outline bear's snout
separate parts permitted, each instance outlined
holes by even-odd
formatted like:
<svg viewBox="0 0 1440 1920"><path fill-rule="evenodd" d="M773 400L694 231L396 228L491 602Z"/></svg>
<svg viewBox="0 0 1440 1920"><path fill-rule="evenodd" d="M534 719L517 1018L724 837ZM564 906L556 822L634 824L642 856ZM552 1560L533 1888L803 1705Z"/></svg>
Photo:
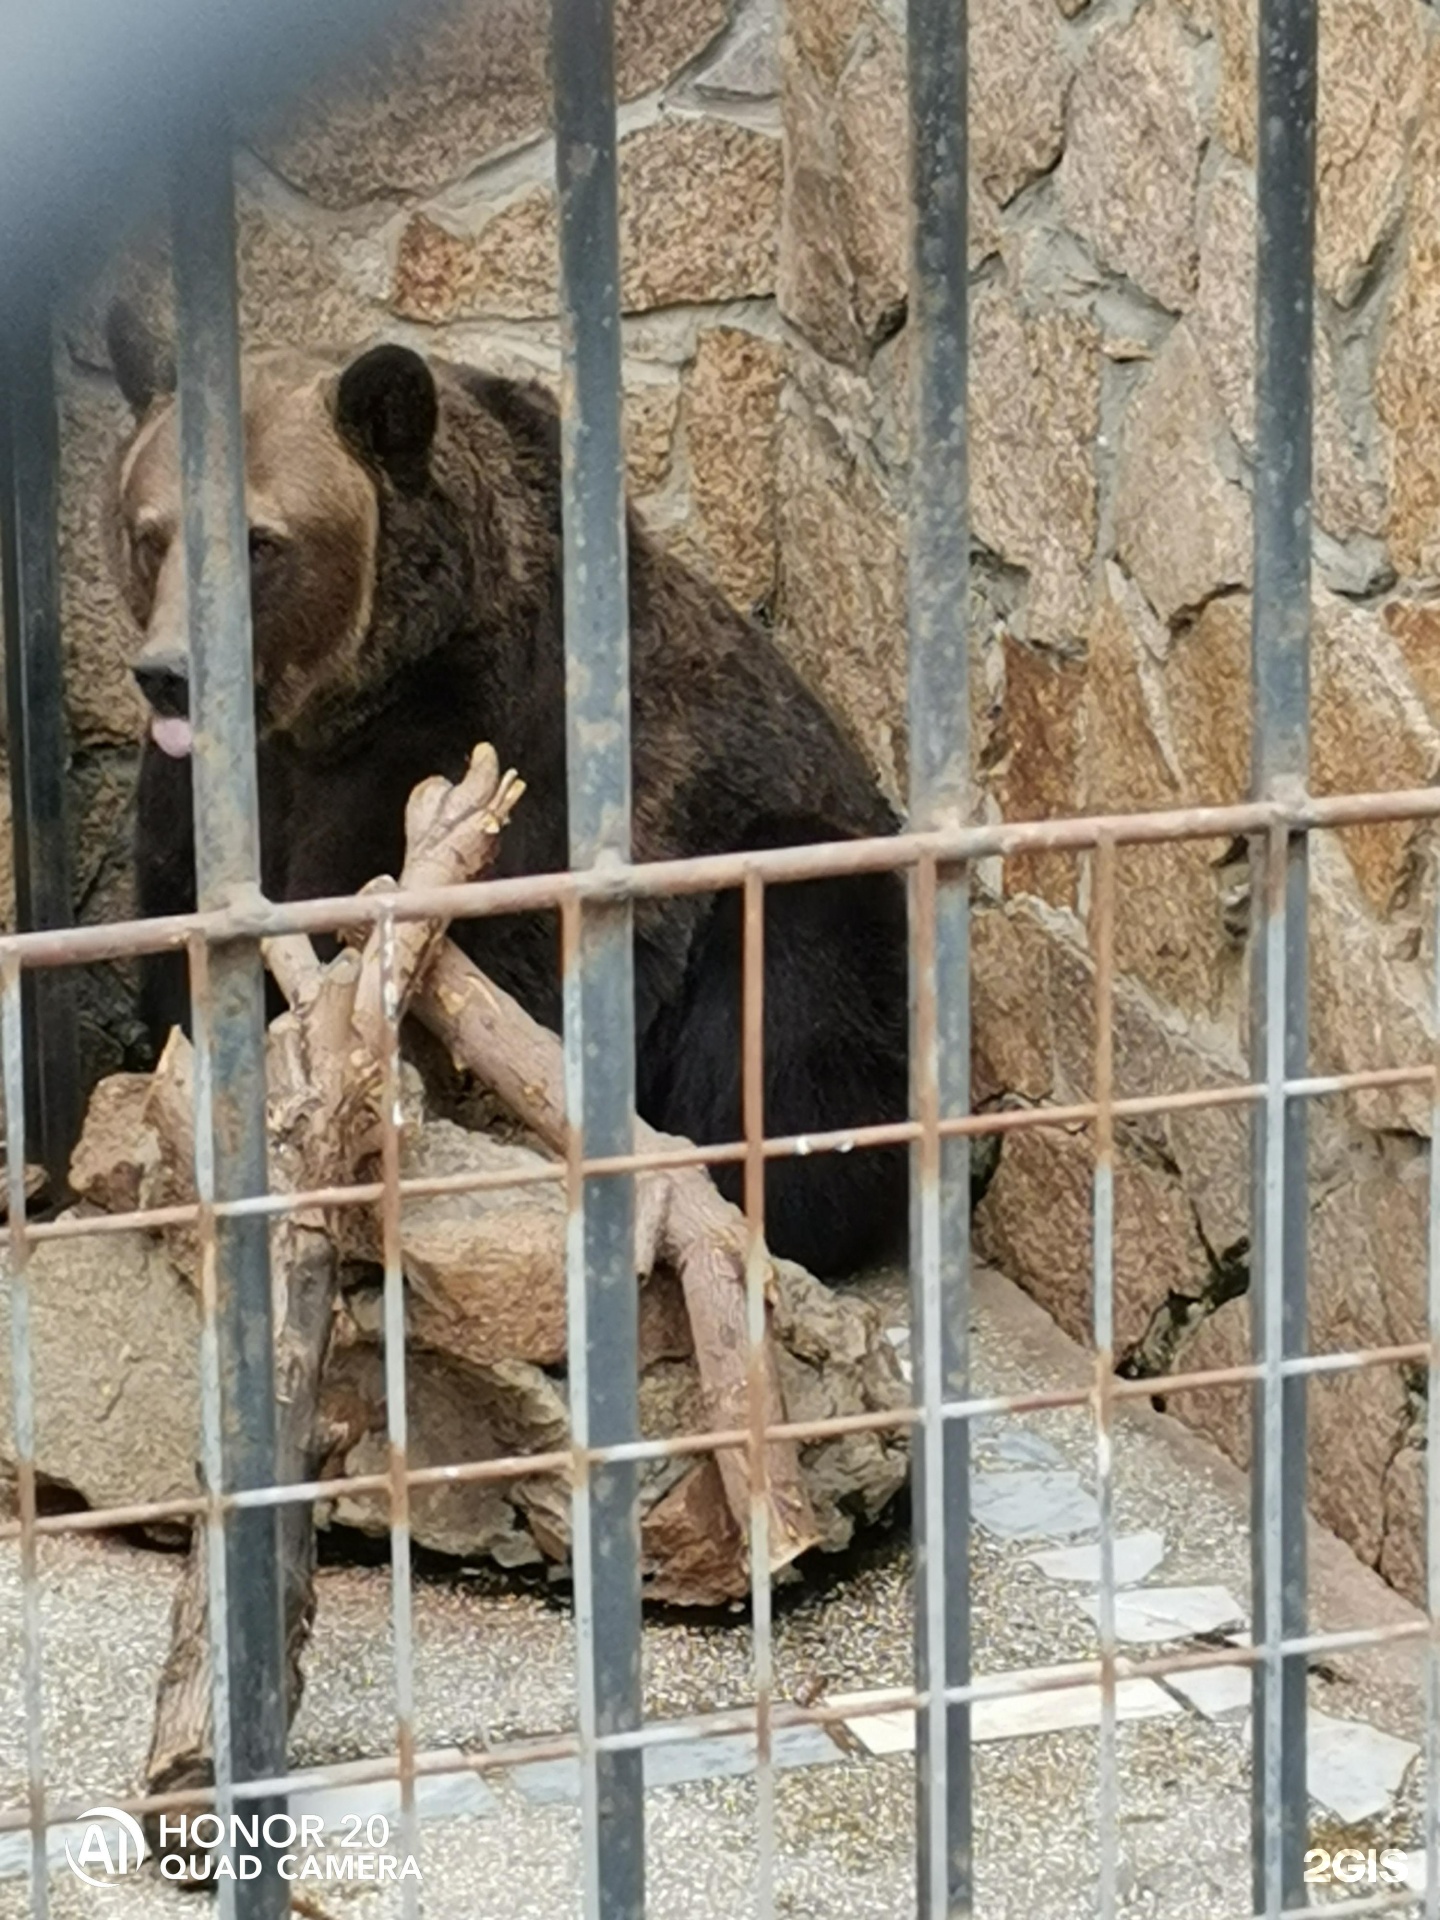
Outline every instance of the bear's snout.
<svg viewBox="0 0 1440 1920"><path fill-rule="evenodd" d="M156 746L170 758L187 758L192 749L193 737L188 715L188 670L184 656L161 655L141 658L132 668L135 679L150 708L149 734Z"/></svg>
<svg viewBox="0 0 1440 1920"><path fill-rule="evenodd" d="M175 661L150 661L138 662L133 669L135 680L154 714L162 718L182 718L188 716L188 678L183 664Z"/></svg>

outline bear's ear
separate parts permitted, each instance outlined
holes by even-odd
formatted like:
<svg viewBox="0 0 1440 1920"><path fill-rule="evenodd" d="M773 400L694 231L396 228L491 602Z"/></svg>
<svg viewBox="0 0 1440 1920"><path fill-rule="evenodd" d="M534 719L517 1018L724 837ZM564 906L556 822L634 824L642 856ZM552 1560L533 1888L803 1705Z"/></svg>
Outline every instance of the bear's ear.
<svg viewBox="0 0 1440 1920"><path fill-rule="evenodd" d="M335 403L336 426L342 436L358 455L402 484L414 485L423 480L438 421L438 400L432 372L421 355L397 345L383 345L370 350L348 365L340 376Z"/></svg>
<svg viewBox="0 0 1440 1920"><path fill-rule="evenodd" d="M106 323L106 342L113 369L122 394L137 418L143 415L157 396L172 394L177 386L173 350L125 300L117 298L110 307Z"/></svg>

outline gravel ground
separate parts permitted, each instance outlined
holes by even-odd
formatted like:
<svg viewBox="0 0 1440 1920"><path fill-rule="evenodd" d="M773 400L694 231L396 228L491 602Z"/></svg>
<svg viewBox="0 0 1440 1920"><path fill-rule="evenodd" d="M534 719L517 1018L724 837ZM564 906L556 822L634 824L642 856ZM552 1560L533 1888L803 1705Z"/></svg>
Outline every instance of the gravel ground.
<svg viewBox="0 0 1440 1920"><path fill-rule="evenodd" d="M61 1537L42 1544L46 1792L92 1805L137 1791L177 1561L112 1540ZM1191 1711L1120 1726L1122 1913L1179 1920L1227 1920L1247 1913L1248 1747L1238 1721L1208 1721ZM421 1746L467 1748L565 1730L571 1723L572 1623L564 1598L449 1569L420 1578L414 1597L417 1719ZM986 1920L1065 1920L1094 1910L1097 1733L1087 1729L987 1743L976 1748L978 1914ZM909 1920L913 1907L913 1769L908 1755L875 1758L852 1743L830 1763L781 1773L776 1786L777 1915ZM579 1913L579 1815L567 1804L536 1804L511 1777L499 1776L486 1812L422 1823L420 1910L432 1920L564 1920ZM1247 1592L1246 1486L1236 1471L1172 1420L1144 1409L1123 1416L1115 1444L1118 1528L1159 1530L1168 1551L1151 1584L1223 1584L1243 1603ZM909 1550L895 1533L875 1541L818 1585L776 1603L777 1689L787 1699L909 1682ZM317 1625L291 1758L302 1766L383 1753L394 1741L387 1569L330 1566L319 1574ZM747 1920L755 1914L755 1786L748 1776L661 1787L647 1795L649 1911L665 1920ZM977 1530L974 1545L974 1641L977 1672L1092 1657L1095 1631L1068 1592L1024 1562L1045 1541L1001 1541ZM671 1615L646 1622L646 1714L667 1719L747 1701L750 1634L743 1618L696 1621ZM1090 1362L1005 1281L981 1274L975 1301L976 1374L983 1390L1014 1392L1085 1380ZM1410 1738L1420 1735L1421 1667L1412 1648L1344 1656L1312 1679L1312 1706ZM1413 1613L1331 1538L1316 1531L1312 1551L1312 1614L1324 1629L1410 1619ZM15 1552L0 1556L0 1806L23 1801L19 1578ZM55 1917L203 1914L205 1906L146 1872L96 1891L61 1866L50 1882ZM1025 1417L1023 1422L1093 1483L1094 1435L1082 1410ZM1416 1844L1416 1782L1410 1778L1390 1814L1341 1840L1317 1809L1314 1838L1334 1844ZM329 1884L309 1911L338 1920L378 1920L403 1911L394 1891ZM31 1914L25 1880L0 1878L0 1920ZM1000 1429L979 1436L976 1466L994 1465ZM884 1276L870 1285L903 1311L903 1286Z"/></svg>

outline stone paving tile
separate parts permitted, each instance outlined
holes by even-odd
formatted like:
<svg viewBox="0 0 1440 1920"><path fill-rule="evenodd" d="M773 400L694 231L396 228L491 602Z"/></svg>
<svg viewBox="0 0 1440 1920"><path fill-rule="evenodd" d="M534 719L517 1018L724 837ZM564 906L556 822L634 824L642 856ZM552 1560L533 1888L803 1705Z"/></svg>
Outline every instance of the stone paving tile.
<svg viewBox="0 0 1440 1920"><path fill-rule="evenodd" d="M1132 1586L1144 1581L1164 1560L1166 1549L1165 1536L1153 1531L1115 1537L1113 1544L1114 1579L1118 1587ZM1048 1580L1098 1586L1101 1576L1099 1543L1052 1549L1027 1556L1027 1563L1035 1566Z"/></svg>
<svg viewBox="0 0 1440 1920"><path fill-rule="evenodd" d="M1250 1707L1253 1687L1251 1670L1246 1667L1222 1666L1166 1675L1165 1684L1186 1699L1208 1718L1217 1719Z"/></svg>
<svg viewBox="0 0 1440 1920"><path fill-rule="evenodd" d="M975 1437L978 1451L988 1460L992 1457L1003 1464L1036 1468L1064 1468L1068 1463L1064 1453L1042 1435L1018 1423L1016 1417L985 1416L975 1421Z"/></svg>
<svg viewBox="0 0 1440 1920"><path fill-rule="evenodd" d="M1243 1619L1246 1610L1225 1588L1217 1586L1133 1588L1115 1595L1115 1625L1118 1638L1126 1644L1156 1644L1189 1639L1199 1634L1217 1632ZM1098 1626L1100 1609L1098 1596L1077 1597L1075 1602Z"/></svg>
<svg viewBox="0 0 1440 1920"><path fill-rule="evenodd" d="M756 1769L756 1747L752 1735L733 1735L664 1743L644 1749L645 1790L748 1775ZM527 1799L536 1804L579 1804L581 1772L576 1758L532 1763L509 1771L511 1781ZM772 1735L772 1756L776 1768L788 1769L829 1764L844 1758L843 1750L823 1726L777 1728Z"/></svg>
<svg viewBox="0 0 1440 1920"><path fill-rule="evenodd" d="M1096 1529L1099 1511L1094 1497L1076 1473L1047 1470L1016 1470L972 1475L971 1495L974 1518L978 1524L999 1538L1064 1538Z"/></svg>
<svg viewBox="0 0 1440 1920"><path fill-rule="evenodd" d="M0 1833L0 1880L20 1878L28 1874L31 1854L31 1835L27 1832ZM80 1845L87 1828L77 1823L48 1827L46 1837L47 1858L53 1868L65 1862L67 1844Z"/></svg>
<svg viewBox="0 0 1440 1920"><path fill-rule="evenodd" d="M975 1743L1009 1740L1100 1725L1102 1697L1100 1686L1087 1684L977 1700L972 1703L971 1730ZM855 1715L843 1723L870 1754L883 1755L914 1751L916 1717L909 1709ZM1176 1699L1150 1679L1121 1680L1117 1686L1117 1718L1126 1721L1166 1717L1185 1710ZM833 1696L826 1704L841 1709L854 1709L885 1695L881 1689ZM1038 1677L1038 1672L987 1676L994 1687ZM1061 1666L1048 1671L1057 1680L1067 1669Z"/></svg>
<svg viewBox="0 0 1440 1920"><path fill-rule="evenodd" d="M1307 1782L1311 1796L1346 1822L1359 1823L1388 1810L1419 1750L1414 1743L1394 1737L1367 1723L1337 1719L1313 1709L1308 1714Z"/></svg>

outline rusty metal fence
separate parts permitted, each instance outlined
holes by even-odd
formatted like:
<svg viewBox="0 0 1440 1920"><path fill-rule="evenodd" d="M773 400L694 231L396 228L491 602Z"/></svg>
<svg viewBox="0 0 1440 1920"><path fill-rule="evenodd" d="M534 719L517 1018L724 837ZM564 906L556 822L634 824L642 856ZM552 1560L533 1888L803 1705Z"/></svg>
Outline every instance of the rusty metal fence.
<svg viewBox="0 0 1440 1920"><path fill-rule="evenodd" d="M1306 1380L1403 1362L1428 1369L1430 1459L1440 1447L1440 1181L1432 1161L1427 1340L1378 1351L1309 1354L1306 1342L1306 1107L1312 1098L1380 1087L1431 1087L1440 1121L1440 1062L1321 1078L1306 1075L1306 838L1313 830L1440 815L1440 790L1312 799L1307 779L1316 0L1261 0L1260 13L1258 380L1253 657L1254 799L1238 807L1002 825L970 825L966 419L966 0L910 0L913 429L910 531L910 831L890 839L632 866L612 0L556 0L553 48L564 323L563 440L570 873L276 907L259 897L231 170L222 114L177 170L174 223L185 544L191 619L200 912L186 918L69 930L64 865L22 869L22 932L0 941L18 1518L0 1526L22 1567L28 1803L0 1823L32 1834L31 1914L48 1913L46 1830L82 1811L46 1793L37 1543L46 1535L186 1518L206 1532L217 1776L214 1789L115 1802L130 1813L277 1808L298 1787L397 1779L413 1836L416 1780L457 1760L418 1748L412 1719L409 1497L411 1488L564 1472L573 1486L577 1707L574 1739L502 1744L465 1756L477 1773L575 1754L581 1766L585 1913L613 1920L645 1914L642 1750L701 1732L753 1732L758 1754L758 1912L775 1913L774 1732L841 1712L776 1702L772 1680L766 1444L892 1426L912 1435L915 1683L843 1713L917 1709L917 1913L931 1920L973 1911L971 1729L969 1435L976 1416L1085 1404L1094 1411L1101 1533L1099 1661L1026 1679L1023 1689L1101 1685L1098 1912L1118 1911L1117 1680L1248 1661L1254 1674L1253 1905L1269 1920L1306 1911L1306 1659L1323 1652L1422 1635L1429 1645L1425 1914L1440 1917L1440 1509L1429 1481L1429 1623L1322 1635L1308 1631L1304 1524ZM569 1156L540 1174L567 1186L572 1441L568 1451L409 1470L398 1211L406 1197L514 1182L514 1175L402 1181L393 1103L385 1103L382 1179L369 1185L281 1195L266 1192L261 937L377 924L542 908L562 914ZM1158 1389L1113 1373L1113 1154L1117 1121L1207 1107L1242 1107L1254 1117L1253 1363L1164 1378L1163 1392L1247 1385L1255 1397L1252 1647L1122 1658L1116 1635L1111 1442L1117 1409ZM743 1164L753 1376L763 1333L763 1171L769 1158L904 1143L912 1152L913 1405L898 1412L767 1427L758 1387L747 1427L650 1442L638 1437L632 1178L644 1167ZM203 1494L112 1511L38 1512L26 1252L46 1239L184 1223L195 1225L201 1250ZM814 876L891 870L909 876L913 1103L907 1122L803 1139L765 1139L761 1103L761 948L765 889ZM196 1203L145 1212L26 1224L26 1124L52 1162L73 1129L74 1021L57 970L169 948L188 952L196 1016ZM1117 854L1125 847L1240 837L1252 844L1253 1069L1250 1083L1117 1098L1113 1024ZM970 1142L980 1135L1062 1123L1088 1127L1093 1143L1094 1382L1086 1391L976 1398L968 1363ZM268 1225L281 1213L319 1206L381 1208L386 1225L384 1316L390 1463L387 1472L322 1483L276 1484ZM1043 851L1090 858L1095 996L1094 1099L979 1116L970 1104L969 912L976 863ZM303 1774L287 1774L279 1539L281 1510L362 1491L389 1494L397 1728L392 1754ZM721 1448L745 1455L752 1492L753 1707L660 1726L642 1715L637 1465ZM721 1148L634 1152L630 911L636 899L737 888L744 904L744 1139ZM5 612L20 843L57 861L59 699L48 346L7 373ZM219 1885L220 1913L254 1920L287 1910L281 1881ZM1414 1904L1403 1891L1350 1903L1354 1915Z"/></svg>

